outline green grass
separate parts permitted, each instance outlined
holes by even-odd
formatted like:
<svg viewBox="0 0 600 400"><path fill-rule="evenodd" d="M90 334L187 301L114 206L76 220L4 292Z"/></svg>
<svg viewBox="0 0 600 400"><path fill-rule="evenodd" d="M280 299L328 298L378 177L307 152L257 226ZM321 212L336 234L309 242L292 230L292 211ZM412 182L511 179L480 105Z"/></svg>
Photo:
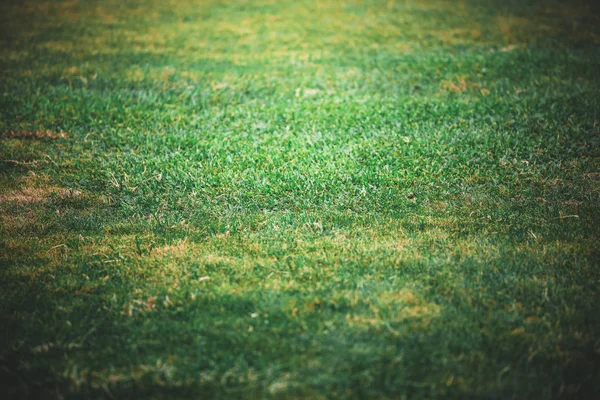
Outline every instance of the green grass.
<svg viewBox="0 0 600 400"><path fill-rule="evenodd" d="M11 398L390 398L589 398L600 393L600 9L590 1L349 1L27 1L0 4L0 374L0 389Z"/></svg>

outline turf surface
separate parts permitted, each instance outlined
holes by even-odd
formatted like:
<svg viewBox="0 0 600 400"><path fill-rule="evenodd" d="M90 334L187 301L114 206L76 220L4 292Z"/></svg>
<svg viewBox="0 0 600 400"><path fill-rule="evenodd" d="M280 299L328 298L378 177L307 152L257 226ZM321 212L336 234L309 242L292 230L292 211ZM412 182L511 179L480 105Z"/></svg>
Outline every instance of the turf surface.
<svg viewBox="0 0 600 400"><path fill-rule="evenodd" d="M586 398L600 392L600 11L591 1L348 1L47 1L27 0L0 4L0 356L1 390L14 398L326 398Z"/></svg>

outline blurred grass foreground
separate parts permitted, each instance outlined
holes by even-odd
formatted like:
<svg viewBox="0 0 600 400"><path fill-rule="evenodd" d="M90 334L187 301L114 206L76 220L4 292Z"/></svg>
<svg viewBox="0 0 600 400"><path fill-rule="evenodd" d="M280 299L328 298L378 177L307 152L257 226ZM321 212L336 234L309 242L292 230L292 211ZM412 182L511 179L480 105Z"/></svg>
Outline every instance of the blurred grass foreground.
<svg viewBox="0 0 600 400"><path fill-rule="evenodd" d="M8 398L393 399L531 399L594 398L600 394L600 9L593 1L407 0L255 1L175 0L165 1L25 0L0 3L0 392Z"/></svg>

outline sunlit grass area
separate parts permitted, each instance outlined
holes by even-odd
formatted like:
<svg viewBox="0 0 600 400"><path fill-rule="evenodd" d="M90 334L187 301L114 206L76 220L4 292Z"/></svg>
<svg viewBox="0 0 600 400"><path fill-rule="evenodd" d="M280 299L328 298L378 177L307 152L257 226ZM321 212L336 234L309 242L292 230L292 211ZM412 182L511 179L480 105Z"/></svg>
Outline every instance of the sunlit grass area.
<svg viewBox="0 0 600 400"><path fill-rule="evenodd" d="M278 399L593 398L600 393L600 11L592 1L376 1L218 1L214 0L126 1L26 1L0 4L0 391L10 398L210 398Z"/></svg>

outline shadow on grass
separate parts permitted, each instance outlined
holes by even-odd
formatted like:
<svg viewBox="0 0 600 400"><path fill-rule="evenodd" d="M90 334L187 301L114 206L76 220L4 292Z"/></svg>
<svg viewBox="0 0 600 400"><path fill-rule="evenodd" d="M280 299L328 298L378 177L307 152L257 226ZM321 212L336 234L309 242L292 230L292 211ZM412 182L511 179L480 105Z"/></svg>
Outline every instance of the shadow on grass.
<svg viewBox="0 0 600 400"><path fill-rule="evenodd" d="M4 265L3 276L2 341L12 347L2 349L1 369L10 380L3 380L4 392L16 397L124 397L143 394L154 398L199 395L203 397L254 398L342 397L353 398L388 396L473 398L509 396L517 391L525 397L588 396L598 391L596 335L600 321L592 315L599 301L581 281L575 290L544 273L543 258L522 254L512 259L505 254L489 259L467 258L450 262L437 259L407 261L392 267L369 252L372 266L345 283L328 282L314 283L303 290L281 288L228 286L216 263L211 272L222 285L191 280L186 272L173 282L164 272L142 272L159 267L152 259L126 262L117 266L86 259L26 278L15 275L20 265ZM394 277L394 270L403 274L400 284L390 286L389 277L369 283L369 276L384 271ZM306 265L306 256L293 256L295 262ZM559 274L559 263L545 266ZM145 279L127 272L136 267ZM359 255L354 263L370 263ZM426 281L421 290L413 285ZM340 265L340 272L353 267ZM194 265L179 265L185 271ZM26 262L32 268L36 258Z"/></svg>

